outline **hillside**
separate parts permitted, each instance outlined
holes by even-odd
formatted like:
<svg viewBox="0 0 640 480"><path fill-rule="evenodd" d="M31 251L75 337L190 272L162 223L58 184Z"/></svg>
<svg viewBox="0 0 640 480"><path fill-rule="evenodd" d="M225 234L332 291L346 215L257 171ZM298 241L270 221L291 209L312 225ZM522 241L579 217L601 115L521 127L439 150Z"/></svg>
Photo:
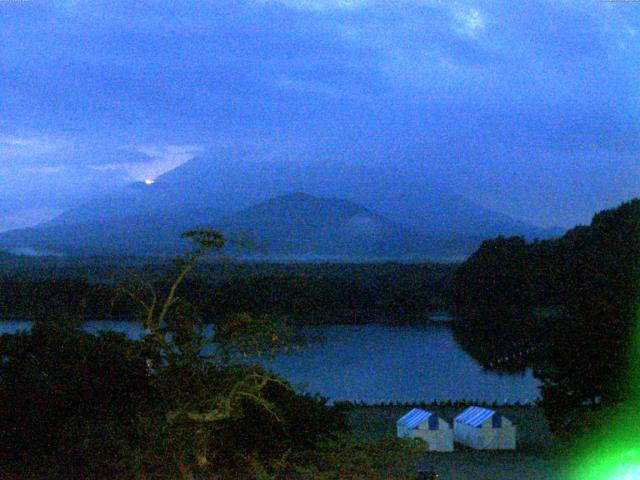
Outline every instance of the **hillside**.
<svg viewBox="0 0 640 480"><path fill-rule="evenodd" d="M229 236L247 239L267 255L288 256L286 255L319 257L401 257L418 254L425 248L424 241L421 237L393 223L387 219L355 203L339 199L317 197L300 193L295 193L272 199L244 209L223 219L219 228Z"/></svg>
<svg viewBox="0 0 640 480"><path fill-rule="evenodd" d="M185 210L177 216L156 211L136 211L129 215L118 215L110 210L100 219L81 219L78 212L71 212L40 227L9 232L0 236L0 245L14 249L22 245L41 251L50 251L73 255L148 254L169 255L181 253L188 244L179 238L181 233L192 228L205 227L218 229L228 237L251 245L250 249L232 249L236 254L253 256L338 257L361 257L365 258L398 257L418 254L426 248L422 238L359 205L343 200L318 197L297 193L275 198L227 215L208 209Z"/></svg>
<svg viewBox="0 0 640 480"><path fill-rule="evenodd" d="M346 199L364 206L402 226L432 238L465 238L486 239L498 235L522 235L529 239L552 237L560 232L546 230L487 209L440 186L427 169L417 167L393 168L362 162L305 163L289 161L257 161L241 158L216 158L205 155L194 159L159 177L155 186L175 195L188 195L222 211L230 211L247 207L274 197L296 192L304 192L311 195Z"/></svg>
<svg viewBox="0 0 640 480"><path fill-rule="evenodd" d="M485 239L498 234L548 238L552 233L487 210L452 193L434 186L425 172L396 171L390 175L371 167L338 164L303 166L297 163L249 161L230 158L216 160L207 156L194 159L161 176L152 184L137 183L116 191L107 196L69 210L58 217L37 227L0 234L0 248L10 251L29 249L73 255L174 255L182 251L186 244L178 238L182 231L202 227L218 228L229 236L245 238L262 248L267 256L365 258L449 258L467 256Z"/></svg>

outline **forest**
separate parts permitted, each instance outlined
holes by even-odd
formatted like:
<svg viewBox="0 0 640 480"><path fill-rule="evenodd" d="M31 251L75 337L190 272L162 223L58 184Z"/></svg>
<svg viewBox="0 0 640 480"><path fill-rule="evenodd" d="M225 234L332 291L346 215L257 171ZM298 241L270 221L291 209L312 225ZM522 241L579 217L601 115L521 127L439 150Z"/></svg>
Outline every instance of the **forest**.
<svg viewBox="0 0 640 480"><path fill-rule="evenodd" d="M369 264L253 264L215 261L198 266L196 274L180 285L180 294L201 309L208 323L215 323L226 316L237 313L287 315L294 323L351 323L424 321L428 313L446 309L447 289L454 267L446 264L409 264L391 263ZM159 263L130 266L96 264L96 259L54 266L34 266L0 276L0 318L35 319L54 314L71 315L86 319L103 319L107 318L134 319L135 304L117 293L117 281L134 278L151 283L162 289L167 266Z"/></svg>
<svg viewBox="0 0 640 480"><path fill-rule="evenodd" d="M535 375L542 381L542 404L554 430L562 432L573 432L588 429L592 412L618 404L631 395L633 384L628 380L637 358L631 358L633 337L636 329L640 272L640 200L635 199L616 208L597 213L589 226L578 226L557 239L527 243L522 237L500 238L484 242L478 250L456 270L451 287L451 298L457 313L465 319L455 326L457 337L469 351L488 367L512 369L533 366Z"/></svg>

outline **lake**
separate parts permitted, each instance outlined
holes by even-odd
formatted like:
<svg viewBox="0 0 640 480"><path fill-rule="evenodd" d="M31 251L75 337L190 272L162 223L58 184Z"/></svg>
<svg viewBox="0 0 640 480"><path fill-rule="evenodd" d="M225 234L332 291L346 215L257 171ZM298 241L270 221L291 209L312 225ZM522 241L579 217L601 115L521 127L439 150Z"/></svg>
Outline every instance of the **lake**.
<svg viewBox="0 0 640 480"><path fill-rule="evenodd" d="M314 343L294 353L278 355L272 363L273 370L310 393L319 393L333 400L346 400L371 402L390 401L412 402L423 401L469 400L493 402L531 401L538 398L537 382L530 369L520 374L508 374L486 371L456 343L449 326L444 323L436 325L413 326L363 325L340 325L316 327L303 327L303 331L322 338L322 342ZM133 338L139 338L142 332L141 325L131 322L105 321L86 322L87 331L109 330L123 332ZM31 322L15 321L0 321L0 333L9 333L30 328Z"/></svg>

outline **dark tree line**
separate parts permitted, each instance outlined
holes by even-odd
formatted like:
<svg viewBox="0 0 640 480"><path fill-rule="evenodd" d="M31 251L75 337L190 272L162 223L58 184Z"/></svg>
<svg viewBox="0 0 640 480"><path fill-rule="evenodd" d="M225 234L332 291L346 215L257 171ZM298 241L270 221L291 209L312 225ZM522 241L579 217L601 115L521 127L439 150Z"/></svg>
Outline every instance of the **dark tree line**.
<svg viewBox="0 0 640 480"><path fill-rule="evenodd" d="M453 270L452 266L427 264L413 265L391 264L369 265L265 265L251 269L246 266L233 266L226 279L220 266L203 267L198 270L198 274L181 285L180 294L201 309L207 320L213 323L228 315L239 313L290 315L296 322L339 323L365 323L381 317L401 322L445 306L446 288ZM0 318L34 319L47 317L53 314L79 316L86 319L101 319L110 317L133 318L136 304L117 295L115 284L104 282L91 282L84 278L69 276L44 277L37 273L0 277ZM146 277L160 290L168 288L162 279L163 271L159 269Z"/></svg>
<svg viewBox="0 0 640 480"><path fill-rule="evenodd" d="M46 278L42 279L22 278L6 278L0 278L0 318L9 319L37 319L46 318L52 315L82 316L88 319L103 318L112 315L133 315L134 311L133 305L119 300L115 294L115 287L104 284L91 284L87 280L78 278Z"/></svg>
<svg viewBox="0 0 640 480"><path fill-rule="evenodd" d="M535 367L535 373L542 381L542 403L554 428L563 431L575 431L584 427L591 411L618 404L628 396L630 362L640 361L630 358L633 332L636 327L640 281L640 200L634 200L594 216L591 225L576 227L558 239L528 243L521 238L500 238L486 242L455 273L452 289L453 299L458 309L468 319L457 326L459 334L486 363L495 362L497 356L507 354ZM528 352L524 357L517 357L517 352Z"/></svg>

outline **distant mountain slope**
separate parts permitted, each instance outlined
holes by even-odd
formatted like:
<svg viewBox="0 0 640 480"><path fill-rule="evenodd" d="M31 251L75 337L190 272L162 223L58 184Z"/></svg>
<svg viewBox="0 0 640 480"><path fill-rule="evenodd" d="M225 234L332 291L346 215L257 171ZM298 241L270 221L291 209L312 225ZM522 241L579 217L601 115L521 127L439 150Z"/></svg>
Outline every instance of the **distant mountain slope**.
<svg viewBox="0 0 640 480"><path fill-rule="evenodd" d="M251 241L268 255L363 257L401 257L418 253L425 248L425 242L421 237L377 214L355 203L340 199L316 197L300 193L295 193L272 199L244 209L223 219L219 228L229 236L245 238Z"/></svg>
<svg viewBox="0 0 640 480"><path fill-rule="evenodd" d="M549 231L492 211L439 186L428 170L417 167L399 167L352 162L315 163L262 161L232 158L219 159L202 155L157 178L157 184L175 193L185 192L220 210L236 210L278 196L298 191L317 196L343 198L362 205L397 223L429 237L446 238L462 237L491 238L497 235L522 235L530 239L537 237L545 238L562 232Z"/></svg>
<svg viewBox="0 0 640 480"><path fill-rule="evenodd" d="M30 248L76 255L143 254L173 255L185 248L185 242L176 240L181 232L192 228L208 226L221 229L230 235L245 236L269 249L269 254L371 257L458 257L471 253L482 240L501 234L547 238L550 232L490 211L433 185L426 171L392 171L382 167L335 163L304 165L300 162L263 162L235 159L215 160L211 157L199 157L157 178L155 184L136 183L105 197L70 210L41 226L0 234L0 247L6 250ZM302 191L307 194L289 194Z"/></svg>
<svg viewBox="0 0 640 480"><path fill-rule="evenodd" d="M175 255L187 244L179 239L181 232L200 226L197 222L181 218L176 219L158 214L140 214L127 216L111 217L104 221L94 220L81 223L54 223L33 228L11 231L0 235L0 247L10 251L18 251L30 248L37 252L48 252L79 256L106 255Z"/></svg>
<svg viewBox="0 0 640 480"><path fill-rule="evenodd" d="M174 255L188 243L179 241L180 234L187 230L204 226L222 217L222 213L204 206L196 206L174 198L172 194L154 185L135 184L127 188L70 210L51 220L35 227L0 233L0 248L9 251L32 249L38 252L52 252L77 256L100 255Z"/></svg>
<svg viewBox="0 0 640 480"><path fill-rule="evenodd" d="M40 227L9 232L0 236L0 246L15 248L20 245L40 250L54 251L72 255L113 254L176 254L184 250L187 244L179 235L188 229L206 227L218 229L228 237L245 241L255 249L245 250L235 249L239 254L303 257L355 257L378 258L399 257L418 254L427 247L423 238L356 204L344 200L323 198L297 193L272 199L225 216L220 215L217 211L206 209L195 210L177 217L167 216L157 212L140 212L130 215L110 215L98 220L80 219L69 223L70 214Z"/></svg>
<svg viewBox="0 0 640 480"><path fill-rule="evenodd" d="M183 219L187 222L200 215L200 212L215 210L193 195L185 195L175 189L159 183L148 185L141 182L136 182L125 188L120 189L108 195L66 211L54 219L39 226L47 226L81 224L98 222L105 223L112 219L125 217L150 216L157 220L164 216L176 219Z"/></svg>

